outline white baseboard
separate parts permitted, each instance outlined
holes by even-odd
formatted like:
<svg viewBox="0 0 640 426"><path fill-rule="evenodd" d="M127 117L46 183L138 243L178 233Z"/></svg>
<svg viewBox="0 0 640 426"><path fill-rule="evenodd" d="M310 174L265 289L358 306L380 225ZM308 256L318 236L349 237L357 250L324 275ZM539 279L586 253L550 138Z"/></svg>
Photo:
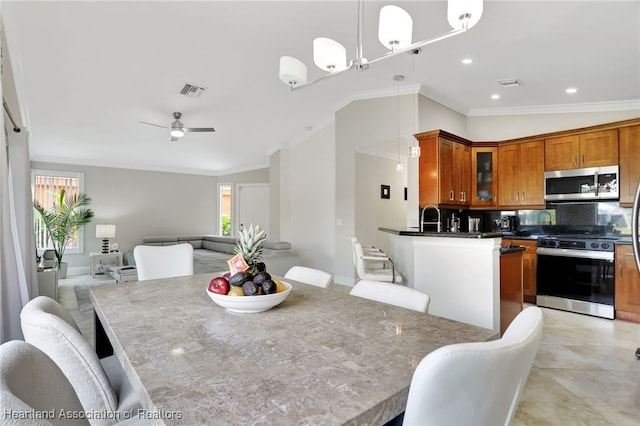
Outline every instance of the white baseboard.
<svg viewBox="0 0 640 426"><path fill-rule="evenodd" d="M74 268L69 267L67 271L67 275L69 276L82 275L87 275L90 273L90 269L88 265L84 267L72 267Z"/></svg>

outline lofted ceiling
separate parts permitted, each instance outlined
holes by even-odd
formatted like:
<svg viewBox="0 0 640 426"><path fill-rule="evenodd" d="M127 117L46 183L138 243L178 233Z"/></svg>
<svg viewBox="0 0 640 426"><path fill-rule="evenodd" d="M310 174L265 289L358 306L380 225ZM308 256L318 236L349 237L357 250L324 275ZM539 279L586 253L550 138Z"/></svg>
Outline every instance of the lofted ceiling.
<svg viewBox="0 0 640 426"><path fill-rule="evenodd" d="M417 57L405 54L373 64L367 72L348 71L309 87L291 92L278 78L279 56L293 55L307 64L310 80L323 75L312 63L312 39L320 36L333 38L346 46L348 59L356 56L357 1L103 1L6 1L2 2L3 21L20 107L17 114L30 133L31 160L216 175L268 166L268 156L276 150L296 143L333 118L334 111L352 100L376 96L393 96L398 89L392 75L406 74L405 86L420 87L421 93L464 114L472 115L549 110L561 106L567 110L640 108L640 1L485 1L482 20L467 33L424 47ZM364 56L373 59L386 53L376 37L379 8L390 3L400 5L413 16L413 38L416 42L449 31L446 1L406 1L384 2L364 0ZM174 110L182 112L185 127L215 127L216 133L187 133L179 142L170 142L168 130L138 123L142 121L170 126ZM208 88L198 99L178 94L186 82ZM502 89L497 80L519 78L525 86ZM577 94L566 94L567 87L577 87ZM463 58L473 58L473 64L462 65ZM491 99L491 94L501 94L500 100Z"/></svg>

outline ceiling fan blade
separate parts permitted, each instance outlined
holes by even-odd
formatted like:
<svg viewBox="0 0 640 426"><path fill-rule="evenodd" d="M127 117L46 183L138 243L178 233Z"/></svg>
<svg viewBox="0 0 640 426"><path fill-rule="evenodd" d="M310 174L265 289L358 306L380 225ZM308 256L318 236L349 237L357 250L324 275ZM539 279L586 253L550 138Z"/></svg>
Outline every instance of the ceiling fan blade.
<svg viewBox="0 0 640 426"><path fill-rule="evenodd" d="M141 121L138 123L145 124L157 127L166 128L164 129L170 128L165 126L154 124L155 123L143 122Z"/></svg>
<svg viewBox="0 0 640 426"><path fill-rule="evenodd" d="M213 128L183 128L183 131L186 132L215 132L215 129Z"/></svg>

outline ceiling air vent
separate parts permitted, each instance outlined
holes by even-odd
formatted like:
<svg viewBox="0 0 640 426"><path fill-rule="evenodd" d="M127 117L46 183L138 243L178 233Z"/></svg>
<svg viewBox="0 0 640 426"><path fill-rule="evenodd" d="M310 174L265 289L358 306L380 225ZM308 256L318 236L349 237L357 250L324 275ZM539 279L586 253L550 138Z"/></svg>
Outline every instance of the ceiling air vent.
<svg viewBox="0 0 640 426"><path fill-rule="evenodd" d="M179 93L188 97L195 98L199 98L202 93L207 89L204 87L197 86L189 83L185 83L184 87L181 89Z"/></svg>
<svg viewBox="0 0 640 426"><path fill-rule="evenodd" d="M517 79L506 79L502 80L498 80L497 82L500 86L505 87L514 87L523 86L524 84L521 80Z"/></svg>

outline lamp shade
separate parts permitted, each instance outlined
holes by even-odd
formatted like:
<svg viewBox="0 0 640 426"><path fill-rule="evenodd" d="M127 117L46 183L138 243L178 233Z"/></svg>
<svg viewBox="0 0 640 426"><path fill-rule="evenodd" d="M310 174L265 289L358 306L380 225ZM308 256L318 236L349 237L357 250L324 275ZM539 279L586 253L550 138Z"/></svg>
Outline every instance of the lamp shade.
<svg viewBox="0 0 640 426"><path fill-rule="evenodd" d="M410 46L412 42L412 17L404 10L398 6L388 5L381 8L379 18L379 29L378 33L379 41L387 48L393 50Z"/></svg>
<svg viewBox="0 0 640 426"><path fill-rule="evenodd" d="M116 235L116 225L114 224L97 224L96 227L96 238L114 238Z"/></svg>
<svg viewBox="0 0 640 426"><path fill-rule="evenodd" d="M296 58L289 56L280 56L279 74L280 80L289 85L304 84L307 82L307 68L305 64Z"/></svg>
<svg viewBox="0 0 640 426"><path fill-rule="evenodd" d="M483 10L483 0L448 0L448 11L447 15L450 26L455 29L470 29L480 20Z"/></svg>
<svg viewBox="0 0 640 426"><path fill-rule="evenodd" d="M328 38L320 37L314 39L313 44L314 63L321 69L332 73L342 71L347 69L346 60L346 49L340 43Z"/></svg>

